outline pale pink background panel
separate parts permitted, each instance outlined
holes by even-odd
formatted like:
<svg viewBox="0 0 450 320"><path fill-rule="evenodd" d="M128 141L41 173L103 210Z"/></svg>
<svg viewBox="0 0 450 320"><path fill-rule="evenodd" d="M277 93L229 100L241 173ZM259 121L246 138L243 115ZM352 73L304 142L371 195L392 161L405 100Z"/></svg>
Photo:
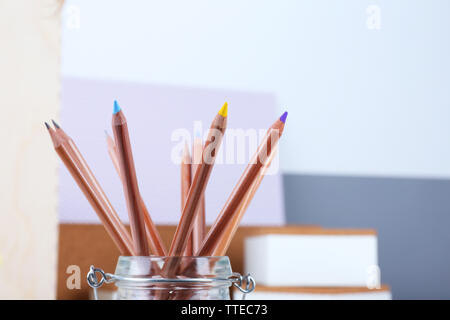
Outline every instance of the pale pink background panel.
<svg viewBox="0 0 450 320"><path fill-rule="evenodd" d="M127 117L141 192L155 222L176 224L180 217L180 167L172 161L171 153L174 147L179 144L179 140L173 141L172 135L175 130L185 128L193 135L194 121L201 121L205 132L224 101L229 102L229 115L228 128L255 129L266 129L277 119L274 95L266 93L230 91L106 81L68 78L63 78L61 125L75 141L123 221L129 222L121 184L108 155L105 139L105 129L111 134L111 120L113 101L117 99ZM281 175L279 173L265 177L243 220L243 224L263 225L284 223L284 211ZM64 223L99 223L98 218L64 166L60 164L59 209L60 221ZM245 167L245 164L218 164L214 167L206 193L207 222L212 223L227 199Z"/></svg>

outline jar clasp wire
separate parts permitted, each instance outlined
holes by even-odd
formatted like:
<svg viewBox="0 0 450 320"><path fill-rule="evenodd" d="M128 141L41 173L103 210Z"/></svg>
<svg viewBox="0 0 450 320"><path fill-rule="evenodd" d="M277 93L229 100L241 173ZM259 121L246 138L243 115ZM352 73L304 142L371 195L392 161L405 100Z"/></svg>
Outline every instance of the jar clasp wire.
<svg viewBox="0 0 450 320"><path fill-rule="evenodd" d="M219 280L220 281L230 281L232 285L238 289L243 293L242 300L245 300L246 295L254 291L256 283L253 277L249 274L243 276L238 273L234 273L227 279L160 279L147 279L146 282L210 282ZM89 271L87 275L87 281L90 287L92 287L94 296L94 300L98 300L98 294L97 289L101 287L105 283L109 284L114 282L119 279L122 279L122 277L115 276L114 274L106 273L100 268L95 268L92 264ZM100 278L96 277L99 273Z"/></svg>
<svg viewBox="0 0 450 320"><path fill-rule="evenodd" d="M254 291L254 290L256 286L256 282L253 277L249 274L245 275L247 276L242 276L241 274L237 273L233 273L231 279L233 286L234 286L242 292L242 300L245 300L247 295Z"/></svg>
<svg viewBox="0 0 450 320"><path fill-rule="evenodd" d="M87 281L89 285L93 288L94 300L98 300L98 294L97 289L101 287L104 283L110 283L114 282L114 278L113 275L104 272L102 269L96 268L95 268L92 264L89 271L87 275ZM97 273L101 274L100 275L100 279L97 278Z"/></svg>

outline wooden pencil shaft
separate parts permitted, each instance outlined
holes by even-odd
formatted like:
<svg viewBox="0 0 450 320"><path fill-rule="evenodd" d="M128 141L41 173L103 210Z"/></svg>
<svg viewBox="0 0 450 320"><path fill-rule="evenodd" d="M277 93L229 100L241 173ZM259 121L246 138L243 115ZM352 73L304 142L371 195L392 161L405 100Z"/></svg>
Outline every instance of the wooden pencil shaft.
<svg viewBox="0 0 450 320"><path fill-rule="evenodd" d="M203 195L201 199L199 210L196 217L190 239L192 248L192 252L193 254L199 250L205 236L206 231L205 214L205 196ZM201 161L203 145L202 147L202 141L199 137L194 139L192 154L192 166L191 164L192 172L192 177L198 168Z"/></svg>
<svg viewBox="0 0 450 320"><path fill-rule="evenodd" d="M186 247L189 235L192 231L193 225L200 204L200 200L204 193L215 159L218 149L219 148L226 128L227 118L218 114L213 121L204 147L202 153L201 163L194 176L180 221L175 232L170 251L168 256L181 256ZM177 259L171 259L164 264L163 271L164 276L169 277L174 276L177 272L180 266Z"/></svg>
<svg viewBox="0 0 450 320"><path fill-rule="evenodd" d="M87 163L79 150L73 140L70 137L67 141L62 143L67 143L70 153L73 154L74 159L79 163L80 169L94 186L94 187L97 192L99 198L104 201L109 210L106 210L112 214L109 215L117 221L121 221L118 215L113 208L108 198L99 183L90 169ZM132 243L130 237L128 236L130 240L130 244ZM123 229L126 230L124 226L123 225Z"/></svg>
<svg viewBox="0 0 450 320"><path fill-rule="evenodd" d="M237 210L237 214L234 215L224 234L223 239L219 241L211 256L225 256L228 249L234 236L245 213L252 200L262 181L267 171L270 166L273 159L277 152L274 150L268 158L266 163L259 174L256 180L251 187L241 202Z"/></svg>
<svg viewBox="0 0 450 320"><path fill-rule="evenodd" d="M148 243L151 251L154 255L161 256L166 256L166 250L160 235L151 217L146 205L141 195L139 195L139 200L141 209L144 216L144 220L148 237ZM123 184L124 179L121 173L117 150L114 142L108 134L107 138L108 152L118 175Z"/></svg>
<svg viewBox="0 0 450 320"><path fill-rule="evenodd" d="M55 150L59 156L92 207L97 214L108 233L118 248L122 255L133 255L135 252L130 240L126 241L129 239L128 233L122 223L116 218L117 214L111 214L112 207L105 206L105 202L100 199L98 195L99 190L97 188L98 185L93 184L89 177L87 176L85 170L80 169L80 158L75 156L74 150L68 147L68 144L57 138L53 138L56 133L50 131L54 144Z"/></svg>
<svg viewBox="0 0 450 320"><path fill-rule="evenodd" d="M140 196L131 147L127 124L125 117L121 111L113 115L112 127L114 134L117 151L119 156L120 170L123 177L123 182L124 192L127 204L132 235L137 255L143 256L147 256L150 254L146 235L146 231L144 217L140 204Z"/></svg>
<svg viewBox="0 0 450 320"><path fill-rule="evenodd" d="M72 152L74 157L79 163L81 169L88 178L89 181L94 185L94 189L96 193L99 198L103 203L108 214L115 223L115 224L120 231L120 234L124 236L124 239L130 248L134 248L133 242L129 233L121 221L117 213L114 209L107 196L92 172L84 158L72 139L70 137L67 142L70 152Z"/></svg>
<svg viewBox="0 0 450 320"><path fill-rule="evenodd" d="M181 255L187 245L188 237L192 232L194 221L200 205L200 200L204 194L212 168L226 128L227 118L219 115L216 115L210 129L204 146L202 150L201 162L196 170L183 211L180 221L175 232L169 256L177 257ZM188 270L192 267L192 263L187 267L179 265L179 259L173 258L164 264L162 272L165 277L172 277L177 273L180 268ZM167 295L163 295L161 299L167 299Z"/></svg>
<svg viewBox="0 0 450 320"><path fill-rule="evenodd" d="M211 165L206 165L199 169L196 174L193 181L182 215L180 222L175 233L172 246L168 256L180 256L183 252L187 244L188 236L192 231L193 223L197 209L198 204L199 206L201 195L205 191L206 184L202 182L205 181L209 178Z"/></svg>
<svg viewBox="0 0 450 320"><path fill-rule="evenodd" d="M183 154L183 158L181 164L181 213L185 205L190 188L191 186L191 158L186 144ZM184 252L184 256L193 256L192 236L195 231L193 230L189 236L189 239Z"/></svg>
<svg viewBox="0 0 450 320"><path fill-rule="evenodd" d="M193 229L191 233L191 237L192 255L196 255L194 254L199 250L202 243L204 239L206 233L205 218L205 205L204 196L200 201L200 206L198 210L200 212L198 212L194 221Z"/></svg>
<svg viewBox="0 0 450 320"><path fill-rule="evenodd" d="M181 211L182 211L185 205L191 184L191 159L185 147L185 149L183 157L183 159L181 163Z"/></svg>
<svg viewBox="0 0 450 320"><path fill-rule="evenodd" d="M134 248L132 240L129 234L110 202L99 183L90 169L88 165L72 138L69 136L58 126L55 131L56 135L62 144L66 146L68 151L72 156L76 165L77 165L80 171L87 180L94 192L96 197L101 201L106 213L114 223L114 227L122 237L128 248L133 248L129 250L132 254L134 252Z"/></svg>
<svg viewBox="0 0 450 320"><path fill-rule="evenodd" d="M162 244L162 240L160 239L159 232L156 231L156 228L152 221L148 212L145 204L141 196L138 198L140 199L141 207L143 211L147 234L148 234L149 244L150 248L155 255L161 256L165 256L165 250ZM116 172L123 183L123 179L122 175L120 171L120 166L118 158L117 150L114 142L111 137L107 135L108 152L115 168ZM157 275L161 274L161 270L157 263L153 261L150 267L150 275ZM152 234L150 230L155 230L156 234Z"/></svg>
<svg viewBox="0 0 450 320"><path fill-rule="evenodd" d="M165 257L167 253L161 237L153 221L142 197L139 195L140 206L144 219L146 230L148 237L148 241L150 248L154 255Z"/></svg>
<svg viewBox="0 0 450 320"><path fill-rule="evenodd" d="M224 207L210 230L196 255L201 256L211 256L218 244L223 241L229 226L237 212L242 201L246 194L253 184L268 158L275 148L284 127L284 125L279 119L269 129L253 158L248 165L228 199Z"/></svg>
<svg viewBox="0 0 450 320"><path fill-rule="evenodd" d="M154 255L161 256L165 256L165 249L162 244L162 241L158 232L152 220L145 204L141 196L139 195L140 204L144 214L144 218L149 241L149 245ZM115 168L116 172L123 183L123 177L120 170L120 165L119 163L117 149L113 140L108 134L107 136L108 152ZM154 275L161 275L161 269L156 262L152 261L149 274ZM153 230L153 233L150 231Z"/></svg>
<svg viewBox="0 0 450 320"><path fill-rule="evenodd" d="M202 155L202 162L198 168L194 177L192 183L179 225L177 227L169 254L169 256L178 256L182 254L186 246L189 234L192 232L193 222L199 206L201 198L206 188L208 180L212 170L217 152L222 140L226 125L226 118L219 115L217 115L210 130ZM214 144L212 147L209 145Z"/></svg>
<svg viewBox="0 0 450 320"><path fill-rule="evenodd" d="M107 138L108 152L111 160L116 171L116 172L121 180L123 180L123 177L120 171L120 166L117 149L114 142L112 138L108 135Z"/></svg>
<svg viewBox="0 0 450 320"><path fill-rule="evenodd" d="M276 144L282 132L284 125L276 122L268 131L256 153L250 162L250 164L256 164L259 159L264 161L260 161L263 165L255 180L248 189L237 208L237 212L231 216L231 221L226 226L223 234L215 232L213 237L209 232L205 240L210 239L214 240L211 251L203 255L212 256L221 256L225 255L229 245L243 215L255 193L261 182L276 152ZM195 265L191 263L181 267L181 274L189 274L195 271ZM182 299L189 299L190 295L189 292L182 295ZM276 130L275 141L272 138L272 129ZM266 140L268 147L263 149ZM217 228L216 222L211 229ZM197 254L198 255L203 254L200 249ZM269 154L265 153L266 149ZM267 140L270 136L270 141ZM221 215L222 215L224 210L222 210ZM243 175L245 177L245 170ZM239 186L240 182L236 185ZM273 145L273 150L272 147L272 141Z"/></svg>

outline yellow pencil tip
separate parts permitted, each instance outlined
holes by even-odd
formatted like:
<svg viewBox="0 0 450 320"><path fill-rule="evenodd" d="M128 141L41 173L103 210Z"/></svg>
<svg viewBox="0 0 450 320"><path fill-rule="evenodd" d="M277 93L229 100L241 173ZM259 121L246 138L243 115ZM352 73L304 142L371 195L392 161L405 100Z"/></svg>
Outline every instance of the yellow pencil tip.
<svg viewBox="0 0 450 320"><path fill-rule="evenodd" d="M219 112L219 116L220 115L224 117L227 117L228 111L228 104L226 101L220 110Z"/></svg>

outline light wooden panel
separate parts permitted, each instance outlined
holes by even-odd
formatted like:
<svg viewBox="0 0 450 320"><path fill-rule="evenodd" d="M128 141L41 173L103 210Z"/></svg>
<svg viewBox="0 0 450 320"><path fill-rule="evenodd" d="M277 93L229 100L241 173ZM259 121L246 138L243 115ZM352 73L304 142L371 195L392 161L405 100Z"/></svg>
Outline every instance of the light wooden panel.
<svg viewBox="0 0 450 320"><path fill-rule="evenodd" d="M57 242L57 160L42 121L58 115L59 94L60 12L62 1L52 0L40 1L15 0L13 1L0 1L0 38L2 43L0 53L0 96L2 116L0 134L2 148L0 163L0 299L54 299L56 282L55 283Z"/></svg>

